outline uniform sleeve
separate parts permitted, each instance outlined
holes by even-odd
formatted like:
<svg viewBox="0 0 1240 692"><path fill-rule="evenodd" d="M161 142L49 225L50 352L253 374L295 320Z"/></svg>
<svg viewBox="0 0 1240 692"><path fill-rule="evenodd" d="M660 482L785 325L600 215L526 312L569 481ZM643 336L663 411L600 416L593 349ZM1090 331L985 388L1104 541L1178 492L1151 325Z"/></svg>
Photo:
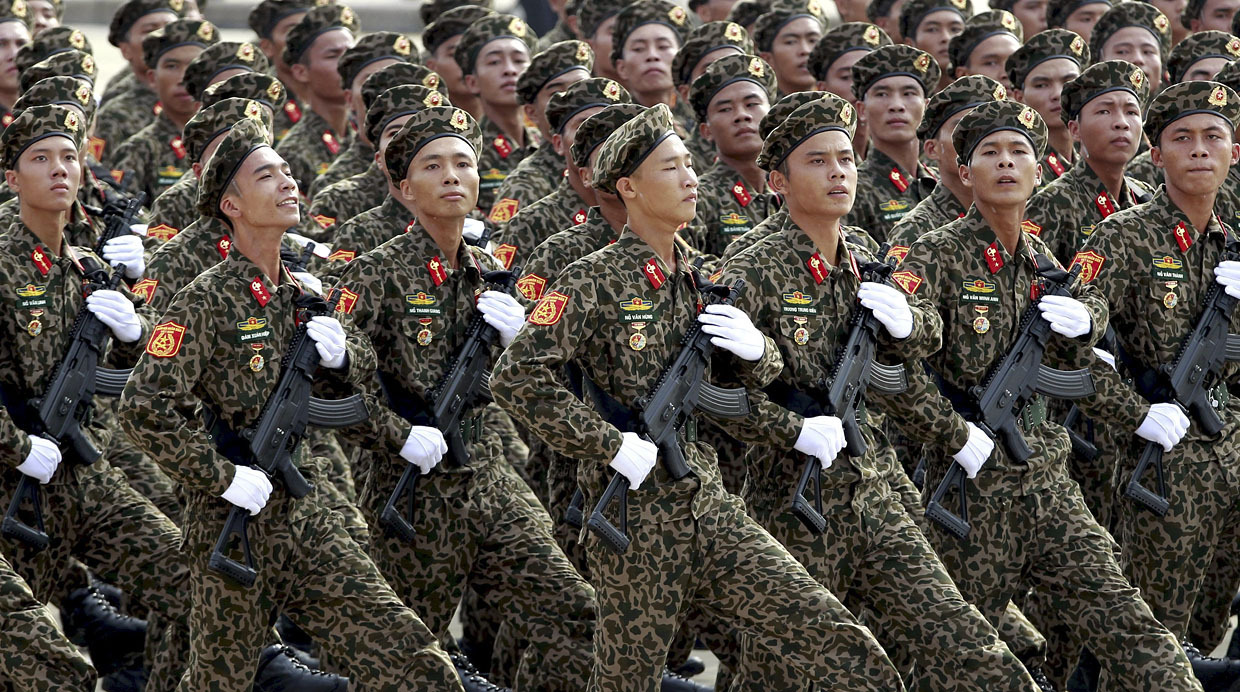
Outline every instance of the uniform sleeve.
<svg viewBox="0 0 1240 692"><path fill-rule="evenodd" d="M968 438L968 428L965 419L953 410L949 400L942 395L932 376L919 360L904 365L909 387L903 393L885 394L871 388L867 393L867 404L875 406L889 417L909 438L927 443L953 452L963 448Z"/></svg>

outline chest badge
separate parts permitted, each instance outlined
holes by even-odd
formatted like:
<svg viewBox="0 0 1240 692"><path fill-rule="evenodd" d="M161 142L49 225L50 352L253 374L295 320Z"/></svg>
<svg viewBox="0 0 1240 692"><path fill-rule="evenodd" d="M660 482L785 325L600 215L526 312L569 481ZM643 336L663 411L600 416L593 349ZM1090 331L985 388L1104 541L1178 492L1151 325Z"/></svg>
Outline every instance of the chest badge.
<svg viewBox="0 0 1240 692"><path fill-rule="evenodd" d="M38 318L34 318L27 324L26 329L27 333L32 337L38 336L43 330L43 326L41 322Z"/></svg>
<svg viewBox="0 0 1240 692"><path fill-rule="evenodd" d="M808 343L809 339L809 331L803 326L798 328L794 331L793 338L794 342L798 345L804 345Z"/></svg>
<svg viewBox="0 0 1240 692"><path fill-rule="evenodd" d="M419 323L422 327L416 336L416 343L421 347L429 346L433 340L433 334L430 328L433 319L427 318L420 318Z"/></svg>
<svg viewBox="0 0 1240 692"><path fill-rule="evenodd" d="M984 334L988 332L990 328L990 323L987 317L983 316L977 316L974 320L972 324L974 331L978 334Z"/></svg>
<svg viewBox="0 0 1240 692"><path fill-rule="evenodd" d="M265 366L265 358L260 354L256 354L252 356L248 363L249 369L253 372L257 373L263 370Z"/></svg>

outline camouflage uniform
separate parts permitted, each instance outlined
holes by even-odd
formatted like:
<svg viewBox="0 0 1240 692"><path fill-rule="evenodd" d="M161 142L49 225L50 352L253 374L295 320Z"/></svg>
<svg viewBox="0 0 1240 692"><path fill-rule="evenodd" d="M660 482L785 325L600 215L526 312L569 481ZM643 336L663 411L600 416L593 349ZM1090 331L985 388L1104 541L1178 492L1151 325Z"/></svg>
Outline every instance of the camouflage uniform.
<svg viewBox="0 0 1240 692"><path fill-rule="evenodd" d="M902 259L914 242L923 235L952 221L963 217L967 210L946 186L936 185L930 195L918 203L909 213L896 223L887 239L890 246L889 255Z"/></svg>
<svg viewBox="0 0 1240 692"><path fill-rule="evenodd" d="M565 162L548 140L519 162L503 180L494 192L495 201L488 211L488 220L501 226L509 222L517 213L554 192L563 180Z"/></svg>
<svg viewBox="0 0 1240 692"><path fill-rule="evenodd" d="M1130 208L1147 201L1151 198L1151 189L1141 182L1126 175L1118 198L1112 198L1085 159L1081 158L1070 171L1050 185L1038 191L1031 199L1027 207L1028 231L1040 237L1060 262L1070 262L1082 245L1086 243L1098 224L1114 212Z"/></svg>
<svg viewBox="0 0 1240 692"><path fill-rule="evenodd" d="M327 169L314 178L309 190L309 197L312 201L318 193L335 183L365 172L374 163L375 149L353 133L351 142L348 148L331 162Z"/></svg>
<svg viewBox="0 0 1240 692"><path fill-rule="evenodd" d="M312 111L307 111L297 123L277 145L277 151L288 163L298 184L299 190L309 191L311 184L317 176L327 171L331 163L346 147L351 146L352 132L347 130L342 133L335 132L321 116Z"/></svg>
<svg viewBox="0 0 1240 692"><path fill-rule="evenodd" d="M359 214L382 203L387 195L387 179L377 162L373 162L365 171L329 186L315 195L309 209L310 216L319 221L321 230L310 236L314 239L326 241L334 238L336 231L341 225Z"/></svg>
<svg viewBox="0 0 1240 692"><path fill-rule="evenodd" d="M779 205L774 193L767 190L749 190L741 176L723 162L717 164L699 180L698 216L696 220L705 232L705 237L690 240L696 248L704 253L721 256L733 240L751 230L767 218Z"/></svg>
<svg viewBox="0 0 1240 692"><path fill-rule="evenodd" d="M865 230L879 243L888 242L893 227L923 199L927 198L937 184L936 177L931 169L919 162L917 171L913 173L903 170L890 158L876 147L872 147L866 159L858 168L857 194L853 208L846 220L847 225L860 227Z"/></svg>
<svg viewBox="0 0 1240 692"><path fill-rule="evenodd" d="M678 88L691 85L694 71L699 67L703 56L721 48L730 47L743 54L756 55L756 51L746 29L739 24L727 21L716 21L703 24L694 28L689 32L677 53L672 66L673 78ZM694 158L695 167L700 174L708 171L715 163L716 154L714 144L706 140L699 128L691 125L684 143Z"/></svg>
<svg viewBox="0 0 1240 692"><path fill-rule="evenodd" d="M0 689L27 692L92 692L95 688L95 672L91 665L65 637L58 628L55 617L45 605L36 600L29 587L4 557L0 554L0 648L6 653L0 659Z"/></svg>
<svg viewBox="0 0 1240 692"><path fill-rule="evenodd" d="M302 103L295 94L289 92L286 100L281 107L276 110L274 121L274 127L275 137L277 142L283 141L294 127L310 112L308 106Z"/></svg>
<svg viewBox="0 0 1240 692"><path fill-rule="evenodd" d="M329 265L326 271L329 276L338 276L345 270L348 263L360 256L373 250L397 235L411 231L415 226L414 214L389 194L380 205L359 214L338 226L332 238L333 252L329 258Z"/></svg>
<svg viewBox="0 0 1240 692"><path fill-rule="evenodd" d="M162 192L151 204L147 237L159 243L166 242L199 218L196 208L198 189L198 176L188 169L177 181Z"/></svg>
<svg viewBox="0 0 1240 692"><path fill-rule="evenodd" d="M567 179L563 178L554 191L521 211L506 225L496 233L493 240L496 244L494 255L507 268L522 265L524 261L535 248L554 233L585 221L588 207Z"/></svg>
<svg viewBox="0 0 1240 692"><path fill-rule="evenodd" d="M155 200L165 191L173 186L189 169L190 163L181 136L181 130L166 117L161 114L113 153L113 163L116 168L126 171L131 182L127 181L131 190L146 192L148 200Z"/></svg>
<svg viewBox="0 0 1240 692"><path fill-rule="evenodd" d="M100 161L106 164L115 164L116 155L123 144L141 131L162 113L162 107L158 102L158 97L154 91L143 83L135 83L135 87L121 98L111 99L100 106L94 129L94 139L99 140Z"/></svg>

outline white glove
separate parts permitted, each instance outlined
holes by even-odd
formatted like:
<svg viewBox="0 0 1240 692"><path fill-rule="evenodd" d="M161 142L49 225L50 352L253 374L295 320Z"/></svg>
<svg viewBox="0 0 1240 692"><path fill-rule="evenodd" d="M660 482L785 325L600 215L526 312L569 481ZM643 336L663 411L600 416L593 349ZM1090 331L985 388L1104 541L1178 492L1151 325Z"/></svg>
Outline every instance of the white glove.
<svg viewBox="0 0 1240 692"><path fill-rule="evenodd" d="M1215 277L1216 282L1224 286L1227 293L1234 298L1240 299L1240 261L1221 261L1214 269Z"/></svg>
<svg viewBox="0 0 1240 692"><path fill-rule="evenodd" d="M491 290L483 292L478 299L477 306L487 324L495 328L499 334L501 346L506 347L511 343L526 320L525 309L518 303L514 297L504 292Z"/></svg>
<svg viewBox="0 0 1240 692"><path fill-rule="evenodd" d="M966 470L967 477L973 479L991 455L995 445L994 440L979 427L972 423L968 423L969 437L964 447L953 455L953 459Z"/></svg>
<svg viewBox="0 0 1240 692"><path fill-rule="evenodd" d="M145 270L144 249L141 238L136 235L129 234L118 236L104 244L102 256L114 268L121 264L125 265L124 276L131 280L136 280L141 278Z"/></svg>
<svg viewBox="0 0 1240 692"><path fill-rule="evenodd" d="M1107 351L1096 347L1092 349L1098 359L1108 364L1113 370L1117 370L1116 360L1114 355Z"/></svg>
<svg viewBox="0 0 1240 692"><path fill-rule="evenodd" d="M40 436L30 436L31 448L23 463L16 467L18 471L37 480L42 484L48 483L57 469L62 457L59 447L52 441Z"/></svg>
<svg viewBox="0 0 1240 692"><path fill-rule="evenodd" d="M1050 325L1052 330L1068 338L1075 338L1088 333L1091 323L1090 315L1083 304L1074 298L1056 295L1046 295L1039 301L1038 306L1042 316Z"/></svg>
<svg viewBox="0 0 1240 692"><path fill-rule="evenodd" d="M657 461L658 449L656 445L631 432L624 432L622 436L622 446L608 465L627 479L631 488L638 489L653 469Z"/></svg>
<svg viewBox="0 0 1240 692"><path fill-rule="evenodd" d="M433 427L413 425L400 452L400 456L420 469L422 475L428 474L442 459L448 450L448 445L441 431Z"/></svg>
<svg viewBox="0 0 1240 692"><path fill-rule="evenodd" d="M1174 403L1156 403L1151 405L1149 412L1136 431L1137 435L1145 440L1159 444L1163 447L1164 451L1170 451L1185 435L1190 425L1190 421L1183 409Z"/></svg>
<svg viewBox="0 0 1240 692"><path fill-rule="evenodd" d="M333 317L321 316L314 316L307 325L307 334L314 342L320 357L320 366L329 369L342 369L346 363L346 339L344 331L338 320Z"/></svg>
<svg viewBox="0 0 1240 692"><path fill-rule="evenodd" d="M752 323L749 317L744 312L732 305L717 304L706 306L704 311L697 318L704 325L702 331L712 336L711 343L732 353L743 360L752 362L761 359L765 350L765 340L762 334Z"/></svg>
<svg viewBox="0 0 1240 692"><path fill-rule="evenodd" d="M462 234L463 238L468 242L472 244L480 238L485 230L485 224L481 221L476 219L466 218L463 225Z"/></svg>
<svg viewBox="0 0 1240 692"><path fill-rule="evenodd" d="M872 311L875 317L886 329L891 336L898 340L906 338L912 334L913 318L905 294L891 286L874 282L864 282L860 285L857 295L862 305Z"/></svg>
<svg viewBox="0 0 1240 692"><path fill-rule="evenodd" d="M323 295L323 285L321 280L308 272L291 272L291 274L301 285L317 295Z"/></svg>
<svg viewBox="0 0 1240 692"><path fill-rule="evenodd" d="M221 496L225 500L238 507L249 511L251 515L257 515L268 501L272 490L272 483L266 474L259 470L248 466L238 465L235 469L235 475L228 488Z"/></svg>
<svg viewBox="0 0 1240 692"><path fill-rule="evenodd" d="M835 458L846 445L842 423L840 419L834 416L819 416L805 419L794 448L802 453L816 457L819 461L823 470L829 469Z"/></svg>
<svg viewBox="0 0 1240 692"><path fill-rule="evenodd" d="M133 343L141 337L142 326L132 303L124 295L116 290L95 290L86 299L87 307L99 320L109 327L118 341L125 343Z"/></svg>

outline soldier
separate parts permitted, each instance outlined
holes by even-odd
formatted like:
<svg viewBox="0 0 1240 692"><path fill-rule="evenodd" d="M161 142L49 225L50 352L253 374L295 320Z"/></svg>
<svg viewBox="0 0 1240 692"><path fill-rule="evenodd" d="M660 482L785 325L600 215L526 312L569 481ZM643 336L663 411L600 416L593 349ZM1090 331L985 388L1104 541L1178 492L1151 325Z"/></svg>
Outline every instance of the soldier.
<svg viewBox="0 0 1240 692"><path fill-rule="evenodd" d="M287 166L269 145L269 133L258 123L245 117L224 137L202 177L200 212L228 223L236 243L227 260L201 275L194 283L205 291L181 291L169 303L121 397L125 430L181 485L187 496L185 557L191 568L189 595L194 623L190 662L181 689L240 688L249 684L250 661L261 646L270 615L268 604L275 603L321 642L326 652L340 657L363 687L388 690L409 689L461 690L449 660L415 614L402 605L359 546L346 534L341 516L328 509L317 492L297 500L273 490L265 474L216 448L194 409L207 406L229 430L237 430L254 421L280 375L276 367L265 367L263 345L272 358L285 350L300 320L290 318L311 299L282 265L277 251L285 229L297 223L296 185ZM313 317L305 332L315 343L325 378L341 387L355 386L373 374L374 356L364 341L349 336L334 317ZM248 527L260 580L249 591L206 566L224 519L234 506L251 512ZM297 448L294 460L318 487L327 482L318 461ZM251 318L269 326L258 340L239 340L237 325ZM241 371L210 367L240 362Z"/></svg>
<svg viewBox="0 0 1240 692"><path fill-rule="evenodd" d="M881 47L862 56L853 66L853 84L859 99L856 110L870 125L871 151L858 170L858 195L846 225L860 227L880 243L886 241L892 227L922 199L929 195L935 184L934 172L919 161L920 147L917 130L922 120L927 100L939 83L939 66L930 54L910 46L894 45Z"/></svg>
<svg viewBox="0 0 1240 692"><path fill-rule="evenodd" d="M1100 19L1090 38L1090 45L1096 60L1125 60L1141 67L1149 80L1151 94L1157 94L1161 90L1171 47L1170 21L1154 6L1141 2L1121 2ZM1152 186L1160 185L1162 171L1152 163L1148 142L1143 142L1139 153L1129 167L1129 175Z"/></svg>
<svg viewBox="0 0 1240 692"><path fill-rule="evenodd" d="M522 160L537 150L538 132L525 125L518 102L517 88L518 80L527 67L537 37L521 18L504 14L493 14L476 21L463 33L454 52L455 61L461 70L467 92L479 98L484 116L478 120L485 143L478 162L481 178L480 189L477 201L478 209L485 214L495 205L497 189Z"/></svg>
<svg viewBox="0 0 1240 692"><path fill-rule="evenodd" d="M127 172L132 182L127 183L136 191L145 192L148 200L153 200L177 182L188 169L187 153L181 136L185 123L198 111L199 101L180 84L187 65L208 46L219 41L215 26L204 20L185 20L171 23L153 32L143 40L144 57L162 106L160 114L150 123L114 151L112 160L115 167Z"/></svg>
<svg viewBox="0 0 1240 692"><path fill-rule="evenodd" d="M16 67L16 57L19 50L31 40L30 26L31 20L25 0L12 0L7 3L0 3L0 70L3 74L0 78L0 126L6 126L13 118L11 109L19 94L19 73Z"/></svg>
<svg viewBox="0 0 1240 692"><path fill-rule="evenodd" d="M1079 76L1083 67L1090 64L1091 53L1084 39L1069 30L1056 28L1047 30L1032 37L1007 60L1006 70L1011 86L1013 99L1034 108L1047 125L1048 137L1046 152L1042 161L1042 184L1050 183L1070 170L1077 158L1076 148L1072 137L1060 115L1063 111L1061 93L1066 84Z"/></svg>
<svg viewBox="0 0 1240 692"><path fill-rule="evenodd" d="M1181 22L1193 33L1210 30L1224 32L1230 32L1235 14L1240 6L1229 0L1189 0L1180 18ZM1181 42L1173 38L1176 46Z"/></svg>
<svg viewBox="0 0 1240 692"><path fill-rule="evenodd" d="M555 25L547 33L540 37L537 47L538 52L544 51L552 45L559 42L579 39L574 30L568 23L569 16L575 13L574 3L568 0L553 0L548 3L551 10L555 13L557 20Z"/></svg>
<svg viewBox="0 0 1240 692"><path fill-rule="evenodd" d="M816 88L844 98L855 108L858 100L853 90L852 67L864 54L881 46L892 45L890 37L875 25L864 22L849 22L828 30L810 54L808 68L816 79ZM861 159L865 158L868 146L868 126L863 122L859 122L856 129L853 153Z"/></svg>
<svg viewBox="0 0 1240 692"><path fill-rule="evenodd" d="M900 11L899 20L903 43L927 52L934 58L939 68L940 81L927 90L926 97L953 81L949 50L950 40L964 30L964 23L972 14L971 5L965 0L907 0Z"/></svg>
<svg viewBox="0 0 1240 692"><path fill-rule="evenodd" d="M517 80L517 93L523 116L536 125L542 142L537 149L518 164L498 188L495 194L496 201L488 214L488 220L502 228L516 213L553 192L563 179L565 159L552 144L553 132L546 112L549 99L573 84L590 78L594 57L589 45L582 41L571 40L554 44L532 58L528 67Z"/></svg>
<svg viewBox="0 0 1240 692"><path fill-rule="evenodd" d="M455 50L466 30L478 20L495 13L488 8L465 4L445 12L427 26L422 35L422 43L427 52L426 67L440 75L447 91L453 94L459 106L477 119L483 115L480 99L465 86L461 69L455 58Z"/></svg>
<svg viewBox="0 0 1240 692"><path fill-rule="evenodd" d="M14 62L20 75L37 63L53 55L72 50L77 50L89 55L94 55L91 45L85 34L79 29L67 26L62 26L47 30L32 38L31 42L23 45L19 50Z"/></svg>
<svg viewBox="0 0 1240 692"><path fill-rule="evenodd" d="M101 141L99 154L101 162L110 162L116 149L126 140L155 118L162 109L144 58L143 40L150 33L178 19L183 0L128 0L113 15L108 34L108 42L119 49L129 69L113 77L104 90L94 135Z"/></svg>
<svg viewBox="0 0 1240 692"><path fill-rule="evenodd" d="M617 16L624 5L610 0L577 0L578 27L581 38L590 44L595 56L594 76L620 81L620 76L612 59L613 38L612 33Z"/></svg>
<svg viewBox="0 0 1240 692"><path fill-rule="evenodd" d="M654 690L679 615L697 604L784 654L807 682L826 682L852 690L904 688L895 671L872 637L765 532L745 516L740 500L723 492L711 448L695 444L691 432L679 442L692 472L678 481L657 467L657 448L631 431L620 430L558 382L560 368L574 361L599 394L613 400L612 419L626 428L621 412L654 384L658 370L674 356L687 325L698 319L721 351L721 367L733 367L748 384L765 384L781 367L777 349L735 307L710 306L698 317L701 302L686 258L675 246L675 228L693 218L696 182L687 150L675 134L671 111L662 103L631 119L608 137L599 152L592 180L594 187L620 195L628 211L628 225L616 242L568 266L531 312L528 323L500 357L492 377L493 393L515 419L540 433L556 451L577 460L587 508L598 498L607 478L604 463L631 481L628 531L633 543L625 554L614 554L592 533L584 533L591 577L598 589L599 621L594 641L595 665L588 690ZM620 319L620 302L651 307L634 321ZM640 490L648 478L653 489Z"/></svg>
<svg viewBox="0 0 1240 692"><path fill-rule="evenodd" d="M1220 215L1223 220L1230 225L1240 226L1240 167L1233 170L1229 168L1229 173L1216 204L1223 205ZM1240 89L1240 58L1230 62L1221 69L1214 75L1213 80L1221 83L1235 90Z"/></svg>
<svg viewBox="0 0 1240 692"><path fill-rule="evenodd" d="M204 91L212 85L239 74L254 72L266 74L272 71L268 60L254 43L228 42L216 43L206 48L186 66L182 81L186 90L193 99L201 103Z"/></svg>
<svg viewBox="0 0 1240 692"><path fill-rule="evenodd" d="M684 141L697 124L688 101L678 99L672 76L671 67L688 31L693 28L692 20L683 8L666 0L637 0L626 6L618 13L612 30L611 59L619 76L617 80L627 88L635 102L648 107L663 103L673 111L677 121L677 133Z"/></svg>
<svg viewBox="0 0 1240 692"><path fill-rule="evenodd" d="M968 75L983 75L1003 84L1005 89L1011 87L1005 67L1007 59L1022 46L1023 30L1013 14L1004 10L992 10L973 16L967 20L963 31L952 38L949 44L949 56L954 79Z"/></svg>
<svg viewBox="0 0 1240 692"><path fill-rule="evenodd" d="M309 97L307 85L295 77L289 64L284 62L283 55L288 33L316 3L311 0L263 0L248 14L247 23L259 40L259 47L275 69L275 75L289 91L281 112L276 115L276 141L282 140L293 126L303 117Z"/></svg>
<svg viewBox="0 0 1240 692"><path fill-rule="evenodd" d="M904 0L876 0L868 4L866 14L868 22L876 25L886 33L894 43L904 43L904 37L902 33L899 19L904 5Z"/></svg>
<svg viewBox="0 0 1240 692"><path fill-rule="evenodd" d="M288 33L281 59L288 65L294 78L307 84L309 109L276 146L280 154L293 170L301 194L305 195L315 177L325 171L333 160L350 144L351 136L347 126L347 109L346 92L341 84L337 69L340 58L354 43L355 34L361 29L353 9L343 5L326 5L310 9Z"/></svg>
<svg viewBox="0 0 1240 692"><path fill-rule="evenodd" d="M1093 28L1099 20L1111 7L1113 3L1109 0L1048 0L1046 7L1046 24L1048 29L1065 29L1073 32L1087 40L1091 36Z"/></svg>
<svg viewBox="0 0 1240 692"><path fill-rule="evenodd" d="M732 7L735 3L735 0L690 0L689 5L689 9L695 13L703 24L718 21L725 21Z"/></svg>
<svg viewBox="0 0 1240 692"><path fill-rule="evenodd" d="M818 0L799 0L793 3L777 7L758 18L754 26L754 43L760 57L772 67L778 84L778 95L814 89L815 78L808 66L809 55L822 37L827 22Z"/></svg>
<svg viewBox="0 0 1240 692"><path fill-rule="evenodd" d="M1062 428L1045 420L1045 403L1035 397L1021 410L1019 426L1033 453L1025 464L1016 461L981 428L964 417L974 404L969 388L982 382L992 363L1008 349L1024 312L1039 292L1035 262L1054 262L1044 244L1022 228L1026 202L1034 188L1047 131L1034 108L1006 100L979 105L959 122L953 136L963 180L973 188L974 202L966 216L920 238L910 249L894 279L909 296L914 322L942 334L942 347L931 354L920 348L904 348L906 358L924 358L939 378L938 388L918 386L903 410L916 413L911 431L927 444L926 490L937 488L951 463L958 463L972 482L966 484L971 530L963 540L932 522L928 537L964 596L994 624L1020 589L1038 587L1066 619L1074 634L1097 654L1116 689L1198 690L1185 654L1172 635L1159 625L1137 591L1125 580L1114 558L1115 544L1084 506L1078 487L1065 475L1063 459L1070 445ZM1052 366L1087 364L1094 358L1088 350L1106 328L1106 304L1088 283L1073 284L1073 296L1042 296L1037 309L1052 331L1045 361ZM1082 411L1093 416L1106 406L1108 390L1100 385L1098 396L1082 401Z"/></svg>
<svg viewBox="0 0 1240 692"><path fill-rule="evenodd" d="M36 600L29 587L4 557L0 555L0 645L6 654L0 660L0 673L6 681L5 689L39 692L94 692L96 672L86 659L61 632L53 615L46 605Z"/></svg>
<svg viewBox="0 0 1240 692"><path fill-rule="evenodd" d="M760 58L750 55L729 55L717 60L694 82L690 102L700 123L700 131L705 139L715 144L718 163L700 178L695 222L705 233L700 237L690 239L694 248L709 255L721 256L730 242L766 219L778 205L774 193L767 189L766 175L756 162L762 147L757 125L767 113L776 96L776 72Z"/></svg>
<svg viewBox="0 0 1240 692"><path fill-rule="evenodd" d="M1012 13L1022 25L1023 36L1032 36L1047 29L1046 18L1046 8L1047 0L999 0L989 4L993 10L1004 10Z"/></svg>
<svg viewBox="0 0 1240 692"><path fill-rule="evenodd" d="M533 686L551 690L582 690L586 682L595 614L592 588L578 576L550 536L550 519L528 488L502 460L502 445L495 430L483 427L479 418L486 403L469 405L464 414L467 456L433 472L449 448L442 431L424 422L434 383L441 379L464 341L467 324L479 314L498 331L501 346L506 345L524 323L524 309L508 293L484 290L483 272L499 267L485 252L462 242L463 221L475 205L478 184L477 153L482 146L480 127L462 110L438 105L415 111L384 150L386 172L403 199L415 206L419 217L402 234L350 263L338 282L347 300L340 308L368 338L382 364L402 363L398 370L386 365L380 376L387 397L375 399L370 430L367 481L360 500L371 526L371 553L380 569L411 606L426 614L429 627L444 640L467 579L471 588L502 611L521 609L521 633L537 653L516 687ZM416 533L412 541L386 529L379 515L401 476L411 465L421 476L417 486L418 502L410 519Z"/></svg>
<svg viewBox="0 0 1240 692"><path fill-rule="evenodd" d="M673 74L676 85L678 102L689 100L691 83L715 60L728 54L752 54L756 52L746 30L738 24L725 21L707 23L693 29L677 53L673 63ZM696 169L705 171L715 164L714 146L702 136L700 129L693 128L684 142L693 155Z"/></svg>
<svg viewBox="0 0 1240 692"><path fill-rule="evenodd" d="M64 9L63 0L31 0L27 3L31 16L31 35L37 34L50 28L59 27L63 20Z"/></svg>
<svg viewBox="0 0 1240 692"><path fill-rule="evenodd" d="M752 34L756 20L770 9L773 3L769 0L738 0L729 11L726 19L740 25Z"/></svg>

